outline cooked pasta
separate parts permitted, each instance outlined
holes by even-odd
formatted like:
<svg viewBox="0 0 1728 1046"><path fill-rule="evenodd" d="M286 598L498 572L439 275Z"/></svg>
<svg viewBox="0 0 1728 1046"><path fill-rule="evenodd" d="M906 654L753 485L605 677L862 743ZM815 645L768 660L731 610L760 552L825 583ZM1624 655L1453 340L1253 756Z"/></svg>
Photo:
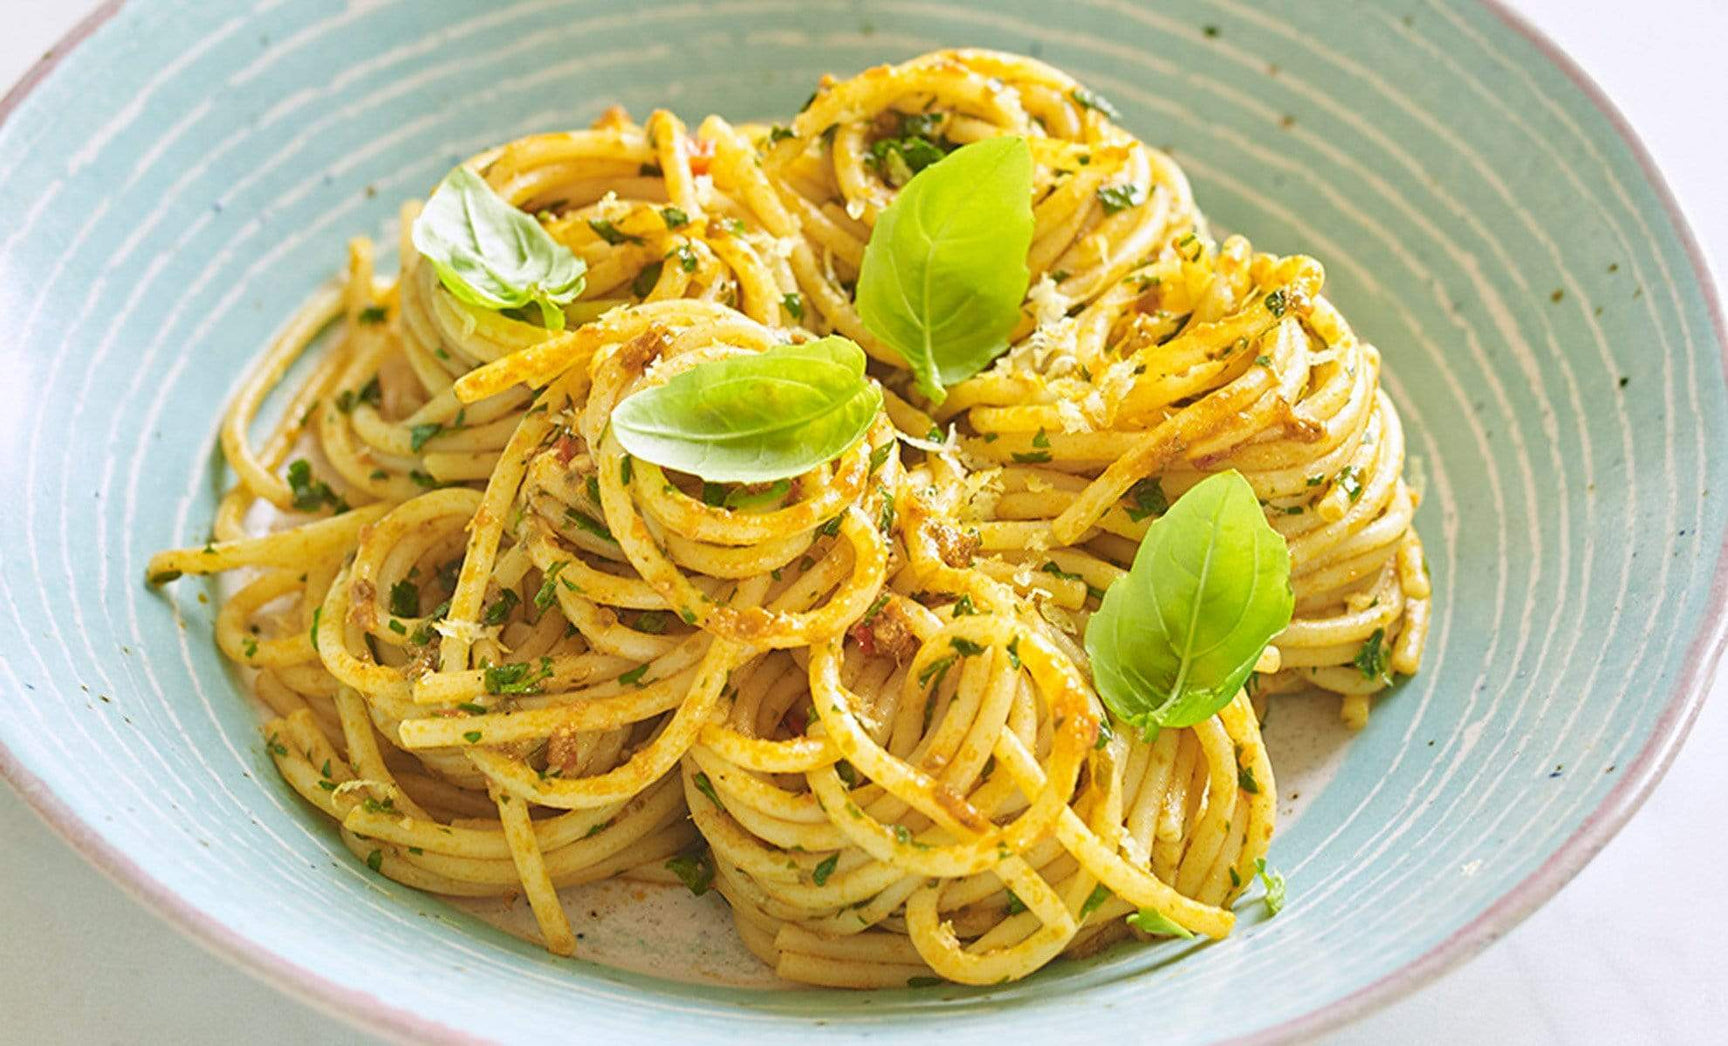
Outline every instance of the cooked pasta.
<svg viewBox="0 0 1728 1046"><path fill-rule="evenodd" d="M551 952L577 951L559 889L619 874L723 895L744 943L788 981L845 988L1004 981L1130 935L1229 934L1237 901L1265 871L1277 795L1255 705L1297 691L1341 694L1345 721L1362 727L1375 693L1419 666L1430 598L1397 412L1378 384L1380 357L1324 298L1316 260L1255 254L1245 239L1211 240L1179 168L1116 125L1107 103L1051 67L1007 54L949 50L823 84L787 125L735 126L711 116L692 132L665 111L639 126L611 111L590 130L520 138L466 164L580 262L581 288L535 310L477 304L409 234L421 207L405 207L400 276L380 281L369 242L351 243L345 280L296 312L228 407L220 442L237 481L219 505L210 542L156 555L150 580L239 571L215 637L270 712L265 743L288 785L339 825L342 841L374 871L432 894L524 897ZM1295 615L1218 708L1189 725L1142 732L1106 706L1086 648L1086 625L1168 507L1209 474L1242 475L1287 548ZM874 227L919 172L968 142L1023 137L1033 159L1030 284L1004 355L933 402L914 388L906 357L862 316L856 288ZM835 332L863 347L883 405L845 448L792 476L715 481L632 453L614 415L624 401ZM259 500L288 518L263 534L244 523ZM309 350L319 354L299 388L279 394L284 375ZM254 420L275 396L283 418L255 443Z"/></svg>

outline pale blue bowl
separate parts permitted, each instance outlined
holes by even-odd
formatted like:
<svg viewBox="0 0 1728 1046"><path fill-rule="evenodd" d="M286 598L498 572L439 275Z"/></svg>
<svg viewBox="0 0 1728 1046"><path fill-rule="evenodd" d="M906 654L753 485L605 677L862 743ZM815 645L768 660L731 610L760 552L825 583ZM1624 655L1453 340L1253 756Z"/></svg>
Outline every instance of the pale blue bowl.
<svg viewBox="0 0 1728 1046"><path fill-rule="evenodd" d="M1605 100L1564 57L1501 9L1475 2L1091 2L642 3L204 3L137 0L106 5L4 102L0 138L0 555L0 770L91 859L199 939L286 988L375 1028L423 1039L800 1041L811 1035L896 1040L941 1033L947 1043L1092 1036L1173 1041L1294 1036L1334 1024L1409 989L1503 933L1578 870L1634 810L1672 757L1704 694L1724 637L1725 393L1722 323L1695 247L1649 160ZM1380 704L1324 795L1272 848L1292 891L1287 911L1207 946L1126 947L998 989L758 993L683 985L552 957L365 871L277 778L211 637L211 610L190 581L159 597L141 583L151 550L202 539L219 486L213 446L218 405L273 329L337 265L346 236L383 233L400 198L423 193L457 158L512 135L585 123L610 103L749 117L795 110L816 78L954 43L1028 51L1075 73L1118 103L1127 125L1176 153L1215 220L1272 250L1312 252L1328 266L1331 296L1387 356L1390 384L1430 478L1422 511L1439 606L1424 672Z"/></svg>

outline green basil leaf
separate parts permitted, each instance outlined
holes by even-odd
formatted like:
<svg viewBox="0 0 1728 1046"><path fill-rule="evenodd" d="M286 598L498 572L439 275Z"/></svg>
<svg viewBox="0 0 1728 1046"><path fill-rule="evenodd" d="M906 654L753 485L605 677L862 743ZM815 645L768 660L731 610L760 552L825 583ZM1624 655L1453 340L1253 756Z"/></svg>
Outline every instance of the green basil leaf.
<svg viewBox="0 0 1728 1046"><path fill-rule="evenodd" d="M1193 939L1196 935L1153 908L1144 908L1126 917L1126 922L1132 927L1153 935L1172 936L1184 939Z"/></svg>
<svg viewBox="0 0 1728 1046"><path fill-rule="evenodd" d="M803 344L778 346L759 354L709 361L674 376L664 384L634 393L614 408L610 421L620 443L632 456L716 482L767 483L795 476L839 456L862 439L882 407L882 390L864 376L865 357L858 345L843 337L831 336Z"/></svg>
<svg viewBox="0 0 1728 1046"><path fill-rule="evenodd" d="M585 263L547 233L537 220L506 202L478 175L461 165L449 172L412 226L412 240L417 251L434 266L444 287L460 300L481 307L499 310L538 305L547 330L562 330L565 320L562 306L578 298L585 285Z"/></svg>
<svg viewBox="0 0 1728 1046"><path fill-rule="evenodd" d="M1217 712L1241 689L1267 643L1289 624L1293 608L1288 549L1282 537L1270 527L1248 482L1233 470L1210 477L1191 489L1147 529L1129 574L1112 584L1086 627L1085 641L1096 687L1105 704L1119 718L1152 735L1159 728L1192 726Z"/></svg>
<svg viewBox="0 0 1728 1046"><path fill-rule="evenodd" d="M1024 138L1002 137L969 144L919 171L878 218L865 252L857 286L857 307L866 327L905 358L924 396L939 404L947 387L978 373L1006 349L1030 280L1025 260L1033 232L1031 155Z"/></svg>

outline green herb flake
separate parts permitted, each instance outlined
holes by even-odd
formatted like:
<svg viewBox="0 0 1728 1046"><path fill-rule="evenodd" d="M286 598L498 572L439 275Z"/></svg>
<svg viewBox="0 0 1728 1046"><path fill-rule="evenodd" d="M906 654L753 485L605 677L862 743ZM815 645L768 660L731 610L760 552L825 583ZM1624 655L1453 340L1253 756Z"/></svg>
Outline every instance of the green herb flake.
<svg viewBox="0 0 1728 1046"><path fill-rule="evenodd" d="M1096 111L1113 120L1120 119L1120 113L1110 101L1101 95L1085 87L1076 87L1071 95L1072 99L1083 108Z"/></svg>
<svg viewBox="0 0 1728 1046"><path fill-rule="evenodd" d="M402 580L392 584L389 597L389 612L398 617L413 618L419 616L420 606L420 590L412 581Z"/></svg>
<svg viewBox="0 0 1728 1046"><path fill-rule="evenodd" d="M1144 202L1146 196L1144 188L1131 184L1113 185L1099 188L1095 194L1106 214L1113 214L1132 208Z"/></svg>
<svg viewBox="0 0 1728 1046"><path fill-rule="evenodd" d="M1385 678L1389 657L1388 645L1383 642L1385 633L1383 628L1376 628L1358 650L1352 662L1366 678Z"/></svg>
<svg viewBox="0 0 1728 1046"><path fill-rule="evenodd" d="M676 261L686 274L695 272L699 263L699 259L690 243L686 241L676 245L665 257Z"/></svg>
<svg viewBox="0 0 1728 1046"><path fill-rule="evenodd" d="M515 590L507 588L501 591L499 598L486 609L482 617L482 623L489 626L497 626L505 622L521 601Z"/></svg>
<svg viewBox="0 0 1728 1046"><path fill-rule="evenodd" d="M1241 790L1250 794L1259 794L1260 787L1256 779L1251 766L1245 765L1239 765L1238 783Z"/></svg>
<svg viewBox="0 0 1728 1046"><path fill-rule="evenodd" d="M1088 917L1099 909L1113 894L1107 887L1101 883L1096 885L1083 903L1078 915L1079 921L1084 922Z"/></svg>
<svg viewBox="0 0 1728 1046"><path fill-rule="evenodd" d="M1168 511L1169 503L1158 478L1153 477L1140 480L1131 487L1126 496L1129 503L1125 510L1130 519L1135 522L1140 522L1151 516L1159 516Z"/></svg>
<svg viewBox="0 0 1728 1046"><path fill-rule="evenodd" d="M534 694L540 692L540 683L552 675L548 659L542 658L540 669L536 674L533 664L526 662L511 662L487 666L482 673L485 691L490 694Z"/></svg>
<svg viewBox="0 0 1728 1046"><path fill-rule="evenodd" d="M683 884L693 895L700 896L706 893L712 885L715 873L714 865L707 853L692 853L677 856L666 861L665 867L674 873Z"/></svg>
<svg viewBox="0 0 1728 1046"><path fill-rule="evenodd" d="M1264 884L1265 890L1263 901L1269 916L1275 916L1283 909L1286 899L1286 882L1284 876L1268 866L1264 858L1256 858L1257 874Z"/></svg>
<svg viewBox="0 0 1728 1046"><path fill-rule="evenodd" d="M1144 908L1126 917L1128 925L1149 934L1161 936L1171 936L1183 939L1192 939L1196 936L1190 931L1154 909Z"/></svg>
<svg viewBox="0 0 1728 1046"><path fill-rule="evenodd" d="M641 244L645 242L642 237L624 233L616 228L612 221L601 219L590 219L587 223L590 229L606 243L614 246L626 243Z"/></svg>
<svg viewBox="0 0 1728 1046"><path fill-rule="evenodd" d="M567 507L564 512L565 519L582 530L608 543L617 544L616 539L604 523L585 513L572 507Z"/></svg>
<svg viewBox="0 0 1728 1046"><path fill-rule="evenodd" d="M632 293L636 298L645 299L654 289L661 277L663 270L663 261L656 260L645 266L632 281L631 286Z"/></svg>
<svg viewBox="0 0 1728 1046"><path fill-rule="evenodd" d="M840 854L836 852L817 864L812 873L812 880L816 886L824 886L836 868Z"/></svg>
<svg viewBox="0 0 1728 1046"><path fill-rule="evenodd" d="M693 777L694 787L716 807L721 809L725 808L708 776L703 772L698 772Z"/></svg>
<svg viewBox="0 0 1728 1046"><path fill-rule="evenodd" d="M950 655L930 662L919 673L917 678L920 686L933 690L939 687L948 670L952 667L956 657Z"/></svg>
<svg viewBox="0 0 1728 1046"><path fill-rule="evenodd" d="M544 571L542 584L533 601L537 610L544 612L551 606L556 599L556 587L558 582L559 574L570 565L570 561L559 561L552 564Z"/></svg>
<svg viewBox="0 0 1728 1046"><path fill-rule="evenodd" d="M286 476L292 497L292 507L301 512L317 512L328 505L338 513L346 512L349 507L326 482L314 479L310 463L304 459L297 459L288 466Z"/></svg>
<svg viewBox="0 0 1728 1046"><path fill-rule="evenodd" d="M420 452L427 442L444 430L444 424L437 422L429 422L422 424L415 425L410 428L410 442L411 450L416 453Z"/></svg>

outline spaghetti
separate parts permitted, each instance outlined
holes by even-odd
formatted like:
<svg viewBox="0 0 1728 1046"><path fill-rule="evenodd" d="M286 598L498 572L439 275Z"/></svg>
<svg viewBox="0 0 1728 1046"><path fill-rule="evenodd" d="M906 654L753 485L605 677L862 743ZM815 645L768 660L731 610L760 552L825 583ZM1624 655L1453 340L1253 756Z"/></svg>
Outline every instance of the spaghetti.
<svg viewBox="0 0 1728 1046"><path fill-rule="evenodd" d="M1313 259L1256 254L1242 237L1211 241L1177 166L1115 125L1107 103L1047 65L998 53L950 50L824 84L788 126L734 126L711 116L692 133L665 111L639 126L613 111L588 130L518 139L467 164L587 266L563 330L457 299L404 233L398 279L379 281L367 241L351 243L346 281L307 302L254 368L221 424L221 445L238 481L219 506L210 543L157 554L150 578L245 571L217 618L216 641L270 711L266 744L287 783L339 825L343 842L375 871L416 888L454 896L526 896L547 949L568 956L577 945L557 890L615 874L718 890L747 946L789 981L848 987L903 986L925 977L994 984L1131 934L1229 934L1235 901L1264 870L1276 795L1254 704L1290 690L1340 693L1347 722L1363 725L1374 693L1419 665L1430 600L1397 412L1378 384L1379 357L1321 295L1322 271ZM1093 689L1083 642L1086 620L1168 504L1211 472L1243 474L1289 546L1296 618L1261 656L1250 685L1213 716L1147 740L1113 720ZM1009 352L932 407L858 313L853 292L873 223L917 171L958 146L1003 134L1026 138L1034 163L1032 282ZM631 456L609 421L617 404L688 370L835 331L863 345L886 400L864 437L831 461L777 483L714 483ZM262 443L248 433L290 368L328 328L333 337ZM242 523L259 500L294 518L258 536Z"/></svg>

